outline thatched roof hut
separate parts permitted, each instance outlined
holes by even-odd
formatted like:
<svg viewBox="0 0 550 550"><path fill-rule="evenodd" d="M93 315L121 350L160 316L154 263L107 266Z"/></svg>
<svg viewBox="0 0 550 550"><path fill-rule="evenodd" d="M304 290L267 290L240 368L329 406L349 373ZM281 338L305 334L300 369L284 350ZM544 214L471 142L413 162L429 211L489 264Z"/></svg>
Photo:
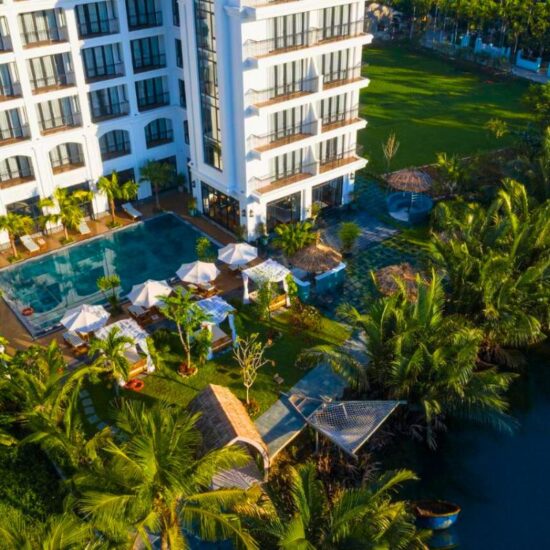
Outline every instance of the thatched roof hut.
<svg viewBox="0 0 550 550"><path fill-rule="evenodd" d="M321 242L319 233L317 235L316 241L312 244L300 250L289 259L292 265L309 273L322 273L335 268L341 263L342 256L339 252Z"/></svg>
<svg viewBox="0 0 550 550"><path fill-rule="evenodd" d="M196 425L202 436L205 450L217 449L234 444L242 444L257 451L262 458L265 472L269 467L269 457L267 447L256 427L250 418L243 404L228 388L212 384L210 384L191 401L188 408L191 412L202 413Z"/></svg>
<svg viewBox="0 0 550 550"><path fill-rule="evenodd" d="M387 184L394 189L401 191L417 193L426 193L432 188L432 178L426 173L420 170L414 169L403 169L387 175L386 180Z"/></svg>
<svg viewBox="0 0 550 550"><path fill-rule="evenodd" d="M393 294L399 290L398 280L404 283L408 298L415 301L417 297L417 284L416 279L418 272L408 263L403 263L394 265L387 266L376 271L374 275L379 291L386 296Z"/></svg>

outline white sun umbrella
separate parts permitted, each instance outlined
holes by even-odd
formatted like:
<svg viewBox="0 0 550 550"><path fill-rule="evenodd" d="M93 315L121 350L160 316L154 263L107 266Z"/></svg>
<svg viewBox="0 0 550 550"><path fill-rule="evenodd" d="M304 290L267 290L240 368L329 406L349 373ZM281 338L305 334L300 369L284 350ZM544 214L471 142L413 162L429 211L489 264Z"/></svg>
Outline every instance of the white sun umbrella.
<svg viewBox="0 0 550 550"><path fill-rule="evenodd" d="M247 243L232 243L218 250L218 259L229 265L236 266L242 266L257 258L258 254L257 248L252 246Z"/></svg>
<svg viewBox="0 0 550 550"><path fill-rule="evenodd" d="M91 332L98 330L105 325L111 314L106 311L104 307L100 305L92 305L84 304L75 308L68 310L61 320L61 324L71 331L85 334Z"/></svg>
<svg viewBox="0 0 550 550"><path fill-rule="evenodd" d="M140 306L146 309L161 305L163 301L162 298L168 296L172 291L172 287L164 281L147 280L146 282L133 286L131 291L127 296L134 306Z"/></svg>
<svg viewBox="0 0 550 550"><path fill-rule="evenodd" d="M195 261L195 262L184 264L177 270L176 275L184 282L199 284L208 283L216 279L220 272L217 268L214 263Z"/></svg>

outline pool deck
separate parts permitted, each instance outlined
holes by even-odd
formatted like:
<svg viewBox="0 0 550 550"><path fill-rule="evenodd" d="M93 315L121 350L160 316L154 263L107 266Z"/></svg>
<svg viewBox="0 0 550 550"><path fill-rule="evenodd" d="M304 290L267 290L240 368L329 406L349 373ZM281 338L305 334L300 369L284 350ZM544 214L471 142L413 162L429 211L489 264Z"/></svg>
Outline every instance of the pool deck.
<svg viewBox="0 0 550 550"><path fill-rule="evenodd" d="M0 297L0 335L6 338L10 345L10 352L19 349L25 349L34 344L48 345L54 339L58 340L62 349L66 351L66 359L70 362L76 360L64 344L61 330L35 340L19 321L4 301ZM227 244L236 240L232 235L203 217L192 217L188 215L186 204L187 195L176 191L161 195L160 200L162 209L173 212L222 245ZM241 286L242 281L240 275L222 267L220 276L216 281L216 285L222 294L234 292ZM80 242L111 231L107 224L110 220L110 216L105 216L99 220L87 222L93 233L89 236L71 235L76 241ZM60 233L53 236L45 236L46 244L40 253L31 255L27 254L21 254L24 259L39 257L43 254L62 248L60 241L64 233ZM136 206L143 214L145 220L157 214L153 201ZM7 250L0 253L0 268L10 265L7 259L11 252ZM121 212L117 212L117 219L124 225L130 225L134 222ZM126 310L121 315L110 318L112 322L128 316Z"/></svg>

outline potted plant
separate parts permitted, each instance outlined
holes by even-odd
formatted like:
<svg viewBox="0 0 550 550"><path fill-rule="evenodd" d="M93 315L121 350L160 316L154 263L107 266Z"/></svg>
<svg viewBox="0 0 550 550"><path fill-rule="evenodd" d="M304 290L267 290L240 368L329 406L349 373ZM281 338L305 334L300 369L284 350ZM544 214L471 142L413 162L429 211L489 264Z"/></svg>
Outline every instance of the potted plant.
<svg viewBox="0 0 550 550"><path fill-rule="evenodd" d="M187 205L189 216L196 216L197 212L197 199L193 196L188 199Z"/></svg>
<svg viewBox="0 0 550 550"><path fill-rule="evenodd" d="M256 227L256 233L258 237L258 241L262 246L266 246L268 241L268 237L265 223L261 222L259 222Z"/></svg>
<svg viewBox="0 0 550 550"><path fill-rule="evenodd" d="M352 222L345 222L341 224L338 234L341 244L343 256L349 256L357 239L361 233L361 229L356 223Z"/></svg>

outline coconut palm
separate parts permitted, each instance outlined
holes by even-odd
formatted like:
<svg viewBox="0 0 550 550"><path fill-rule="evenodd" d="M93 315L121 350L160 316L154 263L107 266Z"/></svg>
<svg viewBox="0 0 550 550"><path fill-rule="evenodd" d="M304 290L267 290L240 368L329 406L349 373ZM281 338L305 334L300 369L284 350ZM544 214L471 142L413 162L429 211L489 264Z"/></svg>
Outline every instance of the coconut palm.
<svg viewBox="0 0 550 550"><path fill-rule="evenodd" d="M155 197L155 204L157 209L160 210L159 191L164 188L177 177L173 165L167 162L149 161L140 169L141 178L140 181L148 181L152 185Z"/></svg>
<svg viewBox="0 0 550 550"><path fill-rule="evenodd" d="M98 288L103 294L111 306L112 310L116 312L120 311L120 304L118 296L116 290L120 288L121 282L120 277L116 274L112 274L100 277L99 277L96 282Z"/></svg>
<svg viewBox="0 0 550 550"><path fill-rule="evenodd" d="M197 418L180 408L160 403L148 408L142 403L124 403L116 419L116 425L123 435L119 443L111 442L104 448L105 461L94 464L91 470L76 474L73 481L80 494L78 508L91 519L94 527L109 537L120 537L121 532L127 534L127 547L131 547L141 539L146 541L148 533L160 535L162 550L189 548L189 537L198 536L205 541L232 539L238 547L256 548L254 541L242 528L238 517L229 509L246 494L240 489L211 490L213 478L218 472L242 465L250 459L242 449L227 447L200 455L201 439L195 425Z"/></svg>
<svg viewBox="0 0 550 550"><path fill-rule="evenodd" d="M313 224L308 221L299 222L279 225L274 228L277 235L273 242L276 247L281 248L284 254L288 257L292 256L297 252L316 240L316 234L313 230Z"/></svg>
<svg viewBox="0 0 550 550"><path fill-rule="evenodd" d="M269 535L277 547L283 550L318 550L343 548L350 549L425 549L423 534L416 532L413 516L407 511L406 502L393 499L393 493L403 483L417 478L412 472L404 470L384 473L374 481L362 487L351 489L339 489L329 498L329 492L317 474L315 465L309 462L296 468L289 467L290 484L286 493L290 502L286 504L281 500L280 492L269 486L265 489L270 498L266 503L264 498L259 506L250 505L248 509L252 533L258 532L259 536Z"/></svg>
<svg viewBox="0 0 550 550"><path fill-rule="evenodd" d="M8 235L13 257L18 258L18 253L15 242L15 238L32 232L34 225L32 218L28 216L9 212L4 215L0 215L0 231L6 231Z"/></svg>
<svg viewBox="0 0 550 550"><path fill-rule="evenodd" d="M60 223L63 227L65 240L69 241L69 230L77 230L84 217L81 205L85 202L91 199L92 194L89 191L81 190L70 192L65 188L56 188L52 197L42 199L39 203L40 207L58 210L55 212L51 212L42 216L41 221L44 226L50 223Z"/></svg>
<svg viewBox="0 0 550 550"><path fill-rule="evenodd" d="M107 335L103 339L95 338L91 341L88 352L90 357L94 358L93 366L99 369L111 379L115 380L120 383L128 380L129 376L130 366L129 362L125 355L126 348L134 344L134 340L130 337L122 334L120 328L116 326L108 331Z"/></svg>
<svg viewBox="0 0 550 550"><path fill-rule="evenodd" d="M139 184L132 180L129 180L121 184L119 180L117 172L113 171L110 177L103 176L98 180L97 187L99 191L105 194L108 200L112 219L112 224L116 225L116 217L115 200L132 200L137 196L139 188Z"/></svg>

